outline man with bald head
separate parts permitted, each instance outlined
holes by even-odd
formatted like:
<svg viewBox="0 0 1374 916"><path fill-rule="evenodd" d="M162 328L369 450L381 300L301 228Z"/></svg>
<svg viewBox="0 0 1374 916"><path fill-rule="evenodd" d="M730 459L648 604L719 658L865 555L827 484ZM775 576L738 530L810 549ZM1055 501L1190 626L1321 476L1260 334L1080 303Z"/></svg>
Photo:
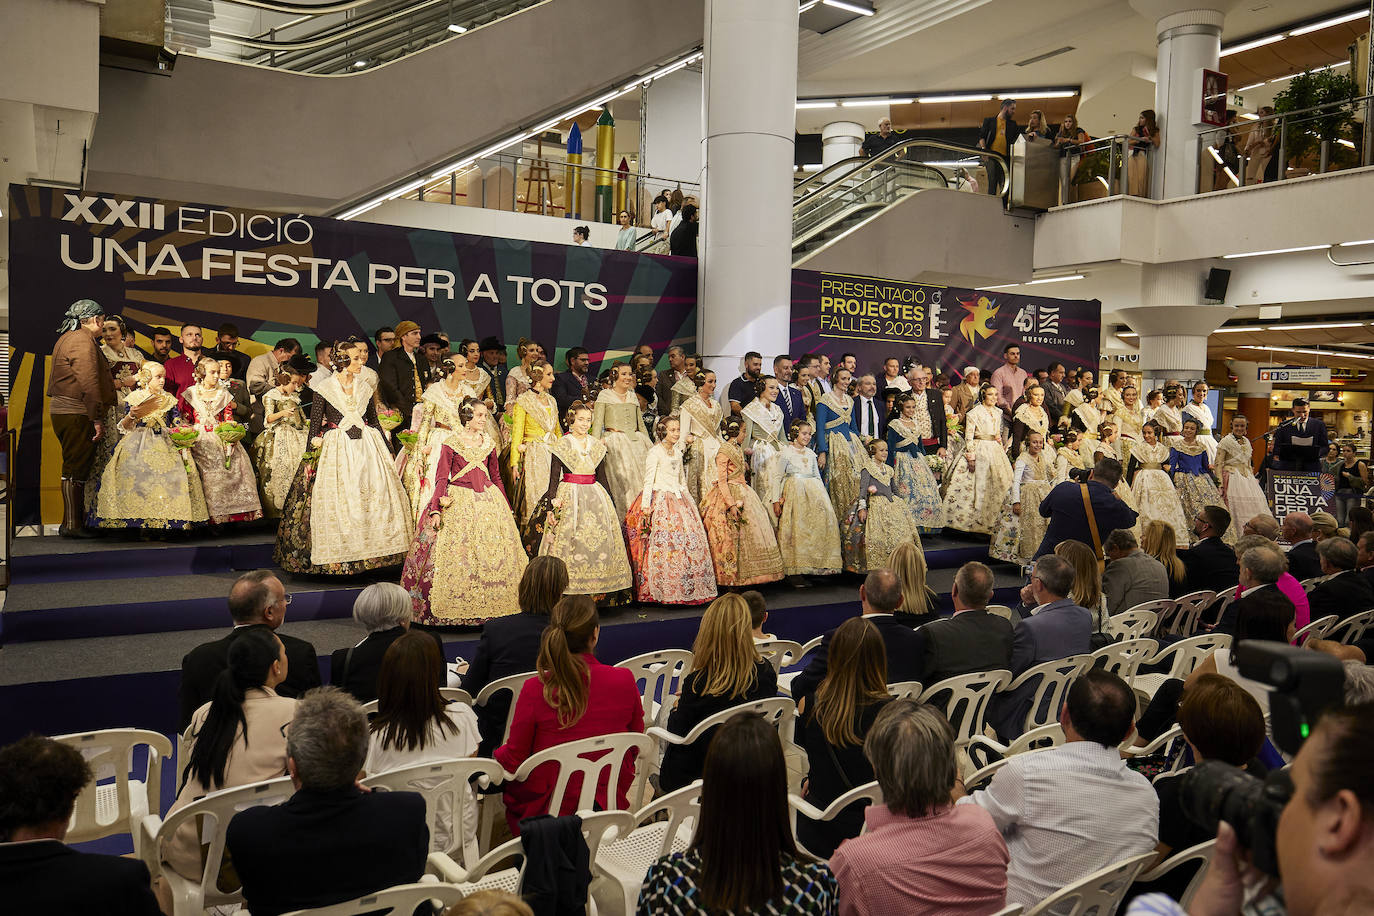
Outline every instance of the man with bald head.
<svg viewBox="0 0 1374 916"><path fill-rule="evenodd" d="M952 617L927 624L916 631L916 673L908 679L932 685L946 678L978 671L1011 669L1014 645L1013 625L1008 619L986 610L994 595L994 575L987 565L976 561L964 564L955 575L951 595L955 611ZM889 674L889 683L897 680Z"/></svg>
<svg viewBox="0 0 1374 916"><path fill-rule="evenodd" d="M1311 516L1304 512L1294 512L1284 516L1281 527L1281 533L1290 546L1287 555L1289 572L1300 581L1322 575L1320 562L1313 537L1313 524Z"/></svg>

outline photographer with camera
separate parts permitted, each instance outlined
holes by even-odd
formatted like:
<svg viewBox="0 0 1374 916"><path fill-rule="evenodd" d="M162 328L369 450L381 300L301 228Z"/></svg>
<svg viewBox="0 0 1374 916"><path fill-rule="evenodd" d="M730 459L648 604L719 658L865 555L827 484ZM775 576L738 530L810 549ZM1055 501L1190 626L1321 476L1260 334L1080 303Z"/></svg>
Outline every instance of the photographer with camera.
<svg viewBox="0 0 1374 916"><path fill-rule="evenodd" d="M1041 503L1039 510L1041 516L1049 519L1047 532L1035 554L1035 558L1051 552L1060 541L1077 540L1092 546L1100 561L1103 557L1103 538L1112 530L1133 528L1137 520L1137 513L1117 497L1114 491L1122 476L1121 461L1105 457L1096 463L1086 481L1067 480L1054 487Z"/></svg>

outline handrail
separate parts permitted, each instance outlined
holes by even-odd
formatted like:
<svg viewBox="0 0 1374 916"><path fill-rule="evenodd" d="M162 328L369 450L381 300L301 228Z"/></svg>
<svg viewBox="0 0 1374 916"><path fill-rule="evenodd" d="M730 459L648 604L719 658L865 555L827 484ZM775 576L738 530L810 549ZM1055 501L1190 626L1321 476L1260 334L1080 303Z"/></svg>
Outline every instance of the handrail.
<svg viewBox="0 0 1374 916"><path fill-rule="evenodd" d="M892 162L911 147L924 146L975 157L996 158L1003 164L1003 188L997 193L1004 193L1009 179L1008 157L989 150L966 146L932 138L913 138L900 142L877 155L865 159L859 164L839 175L824 186L811 191L803 195L794 202L794 209L826 190L832 185L850 177L859 171L879 164ZM825 174L826 169L816 175ZM836 162L835 166L843 165Z"/></svg>
<svg viewBox="0 0 1374 916"><path fill-rule="evenodd" d="M334 3L318 4L281 2L281 0L228 0L234 4L256 8L274 12L311 17L348 11L375 1L376 0L342 0Z"/></svg>
<svg viewBox="0 0 1374 916"><path fill-rule="evenodd" d="M1367 95L1349 99L1336 101L1293 111L1279 113L1247 120L1244 124L1222 125L1205 129L1200 133L1212 133L1224 131L1236 127L1249 127L1266 122L1287 119L1316 112L1374 101L1374 95Z"/></svg>
<svg viewBox="0 0 1374 916"><path fill-rule="evenodd" d="M211 37L257 50L282 52L308 50L364 34L382 26L391 21L420 12L430 7L448 4L449 0L420 0L420 2L393 10L377 19L368 19L345 25L341 30L324 34L317 38L280 41L266 41L210 30Z"/></svg>

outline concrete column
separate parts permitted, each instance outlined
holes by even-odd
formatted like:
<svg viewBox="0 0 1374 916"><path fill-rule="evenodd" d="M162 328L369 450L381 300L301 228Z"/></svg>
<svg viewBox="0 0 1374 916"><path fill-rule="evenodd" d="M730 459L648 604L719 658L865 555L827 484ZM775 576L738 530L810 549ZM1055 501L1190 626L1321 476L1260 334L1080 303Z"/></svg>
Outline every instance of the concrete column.
<svg viewBox="0 0 1374 916"><path fill-rule="evenodd" d="M797 0L707 0L705 7L704 106L705 124L704 191L698 277L698 344L708 366L719 374L721 391L738 371L739 358L750 349L766 354L765 362L788 349L791 265L791 214L794 150L798 28Z"/></svg>
<svg viewBox="0 0 1374 916"><path fill-rule="evenodd" d="M848 158L857 157L860 153L865 133L863 125L855 122L843 121L829 123L822 128L822 166L827 167Z"/></svg>
<svg viewBox="0 0 1374 916"><path fill-rule="evenodd" d="M1205 266L1199 262L1183 262L1169 265L1151 265L1143 269L1141 281L1141 305L1119 310L1122 317L1139 336L1140 366L1146 389L1160 387L1170 378L1189 383L1205 378L1207 339L1236 310L1232 306L1197 303L1202 290Z"/></svg>
<svg viewBox="0 0 1374 916"><path fill-rule="evenodd" d="M1257 470L1265 452L1265 441L1263 437L1269 427L1272 387L1271 383L1258 381L1258 363L1237 360L1228 362L1230 367L1237 377L1237 411L1249 420L1248 435L1252 443L1251 465Z"/></svg>

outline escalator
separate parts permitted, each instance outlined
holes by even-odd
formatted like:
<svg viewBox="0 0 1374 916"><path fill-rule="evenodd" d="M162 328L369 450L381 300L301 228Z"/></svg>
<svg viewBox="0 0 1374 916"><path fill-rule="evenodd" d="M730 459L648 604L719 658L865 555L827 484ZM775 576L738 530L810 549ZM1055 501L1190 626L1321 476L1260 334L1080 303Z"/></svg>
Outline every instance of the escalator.
<svg viewBox="0 0 1374 916"><path fill-rule="evenodd" d="M183 53L169 72L153 73L104 66L100 76L100 116L91 147L85 184L90 189L306 213L339 213L358 203L426 179L448 165L530 134L560 118L634 90L648 75L684 63L702 47L703 19L699 5L671 0L546 0L540 3L413 0L389 5L361 34L354 31L362 16L330 26L314 38L250 39L263 47L256 66ZM496 18L481 22L459 15L481 6ZM284 12L291 4L252 0L253 5ZM337 68L352 55L366 65ZM362 6L345 0L330 8ZM281 69L274 62L310 71Z"/></svg>

